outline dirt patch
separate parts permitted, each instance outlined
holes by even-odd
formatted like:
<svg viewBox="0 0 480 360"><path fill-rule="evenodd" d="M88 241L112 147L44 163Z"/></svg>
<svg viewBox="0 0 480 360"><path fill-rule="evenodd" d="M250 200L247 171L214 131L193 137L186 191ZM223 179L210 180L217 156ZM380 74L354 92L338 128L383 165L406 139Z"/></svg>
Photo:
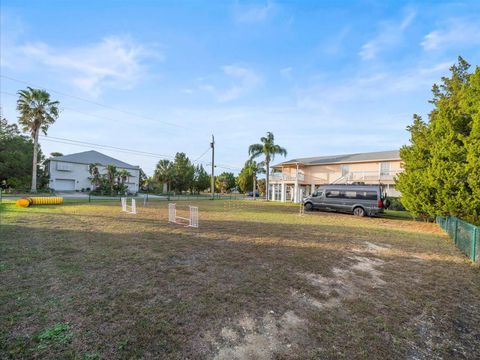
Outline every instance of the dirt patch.
<svg viewBox="0 0 480 360"><path fill-rule="evenodd" d="M332 268L332 277L326 277L318 274L308 273L297 273L297 275L305 279L322 294L322 299L316 298L312 296L293 289L291 293L294 298L301 300L319 309L331 308L340 305L342 301L349 299L353 299L361 295L367 287L385 286L385 281L381 278L382 273L378 268L385 264L383 260L365 257L354 256L348 258L355 262L349 266L340 268L338 267Z"/></svg>
<svg viewBox="0 0 480 360"><path fill-rule="evenodd" d="M365 253L378 254L385 253L389 251L391 251L391 245L374 243L368 241L364 241L361 247L355 247L350 250L356 253Z"/></svg>
<svg viewBox="0 0 480 360"><path fill-rule="evenodd" d="M218 352L214 359L221 360L229 360L234 359L238 360L255 359L271 359L286 356L297 346L299 338L298 330L305 324L305 320L301 319L292 311L287 311L281 317L276 318L272 310L260 320L256 321L251 318L243 317L231 326L222 328L220 335L223 341L223 345L217 346ZM216 340L214 343L219 344Z"/></svg>

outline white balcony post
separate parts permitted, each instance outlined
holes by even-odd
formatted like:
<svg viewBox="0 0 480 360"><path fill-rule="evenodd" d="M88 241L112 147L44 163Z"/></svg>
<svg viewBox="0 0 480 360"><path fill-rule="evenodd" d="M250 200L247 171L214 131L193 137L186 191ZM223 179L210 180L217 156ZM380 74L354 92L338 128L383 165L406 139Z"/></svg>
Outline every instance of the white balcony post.
<svg viewBox="0 0 480 360"><path fill-rule="evenodd" d="M299 169L299 165L300 164L296 163L296 172L295 177L294 194L294 202L297 203L299 202L299 186L298 181Z"/></svg>
<svg viewBox="0 0 480 360"><path fill-rule="evenodd" d="M281 202L285 202L286 194L286 189L285 184L282 180L281 187Z"/></svg>

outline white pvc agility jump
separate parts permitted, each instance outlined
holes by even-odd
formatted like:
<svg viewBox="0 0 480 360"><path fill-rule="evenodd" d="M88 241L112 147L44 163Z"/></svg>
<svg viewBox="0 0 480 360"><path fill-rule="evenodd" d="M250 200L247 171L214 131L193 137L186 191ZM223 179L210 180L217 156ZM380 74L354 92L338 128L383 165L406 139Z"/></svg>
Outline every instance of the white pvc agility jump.
<svg viewBox="0 0 480 360"><path fill-rule="evenodd" d="M189 206L189 218L188 218L177 216L176 211L176 205L175 203L172 203L168 204L168 221L172 223L181 224L183 223L177 220L181 220L188 221L188 225L185 226L189 227L193 227L198 228L199 226L198 216L199 212L198 211L198 207L193 206Z"/></svg>
<svg viewBox="0 0 480 360"><path fill-rule="evenodd" d="M127 204L128 199L124 197L121 198L122 211L125 212L132 214L137 214L136 207L136 200L132 198L131 200L131 204L129 207Z"/></svg>

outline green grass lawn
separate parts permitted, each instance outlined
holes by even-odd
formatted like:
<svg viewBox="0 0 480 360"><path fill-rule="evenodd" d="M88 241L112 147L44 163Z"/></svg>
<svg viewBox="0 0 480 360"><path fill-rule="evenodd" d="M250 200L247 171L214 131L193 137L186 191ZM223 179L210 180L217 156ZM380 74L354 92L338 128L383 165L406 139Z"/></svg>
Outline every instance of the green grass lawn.
<svg viewBox="0 0 480 360"><path fill-rule="evenodd" d="M138 206L138 215L121 213L119 203L65 204L61 206L42 206L20 209L11 204L0 205L0 358L115 359L147 358L158 359L385 359L480 358L480 271L465 258L435 224L410 221L395 213L379 218L357 218L349 215L314 212L299 216L297 207L257 201L204 201L177 202L178 213L186 212L187 204L197 204L200 209L200 229L167 224L167 202L156 202Z"/></svg>

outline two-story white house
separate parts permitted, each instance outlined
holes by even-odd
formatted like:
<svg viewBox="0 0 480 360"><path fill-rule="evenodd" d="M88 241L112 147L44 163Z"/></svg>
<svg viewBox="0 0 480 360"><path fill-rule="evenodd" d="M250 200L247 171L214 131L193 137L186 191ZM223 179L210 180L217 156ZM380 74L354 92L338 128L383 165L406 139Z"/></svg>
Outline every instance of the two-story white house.
<svg viewBox="0 0 480 360"><path fill-rule="evenodd" d="M106 166L111 165L116 166L117 170L126 170L132 175L127 178L126 183L129 192L134 193L138 192L139 186L140 168L121 161L93 150L83 152L62 156L49 158L46 163L46 168L49 178L49 187L57 191L78 191L89 188L94 189L91 180L89 169L90 164L99 164L98 167L101 174L107 173Z"/></svg>

